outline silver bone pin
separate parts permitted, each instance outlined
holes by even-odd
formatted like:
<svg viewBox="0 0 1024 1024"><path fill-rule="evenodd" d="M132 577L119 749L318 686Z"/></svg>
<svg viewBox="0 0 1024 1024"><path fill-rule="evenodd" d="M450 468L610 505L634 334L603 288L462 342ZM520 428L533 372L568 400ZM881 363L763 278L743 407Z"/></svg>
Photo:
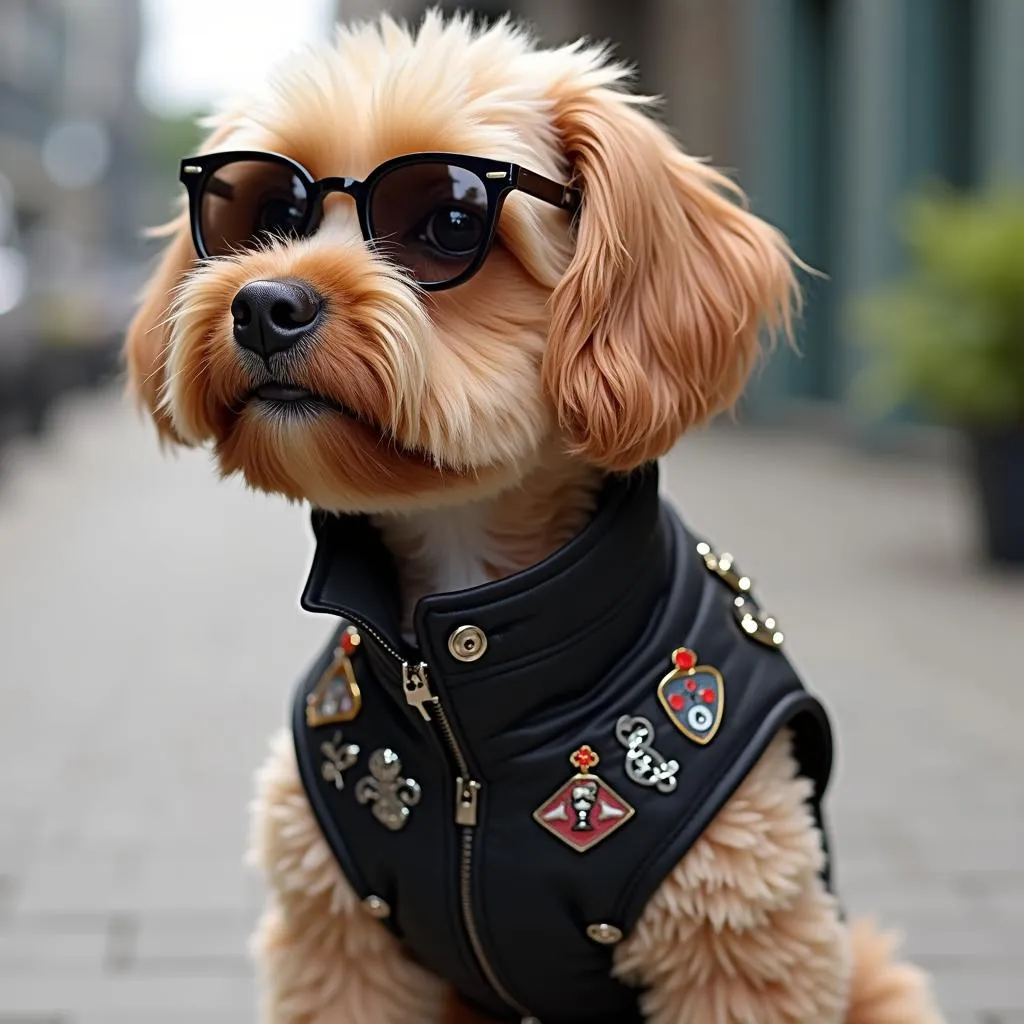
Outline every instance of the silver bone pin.
<svg viewBox="0 0 1024 1024"><path fill-rule="evenodd" d="M418 783L401 775L402 766L399 756L389 748L375 750L371 755L368 763L370 774L358 780L354 791L355 799L362 805L370 804L373 815L379 822L391 831L398 831L406 825L410 815L410 808L418 804L421 798L421 789Z"/></svg>
<svg viewBox="0 0 1024 1024"><path fill-rule="evenodd" d="M679 767L677 760L667 760L651 746L655 734L653 724L643 716L621 716L616 725L616 738L626 748L625 761L625 770L628 777L639 785L656 788L661 793L668 794L676 790Z"/></svg>
<svg viewBox="0 0 1024 1024"><path fill-rule="evenodd" d="M340 790L344 789L344 773L356 763L360 750L359 745L351 743L343 744L341 731L336 731L330 742L323 742L320 747L323 758L321 766L321 773L324 780L334 785L336 789Z"/></svg>

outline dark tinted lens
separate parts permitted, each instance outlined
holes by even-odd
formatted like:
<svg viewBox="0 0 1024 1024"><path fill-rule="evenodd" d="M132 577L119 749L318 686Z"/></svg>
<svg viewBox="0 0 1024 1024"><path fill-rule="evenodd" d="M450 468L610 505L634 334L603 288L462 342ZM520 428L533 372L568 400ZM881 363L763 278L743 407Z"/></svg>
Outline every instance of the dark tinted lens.
<svg viewBox="0 0 1024 1024"><path fill-rule="evenodd" d="M382 253L408 269L423 285L450 282L468 269L487 240L488 214L487 191L483 181L475 174L463 168L445 163L430 162L405 165L392 170L375 185L370 201L369 217L371 232Z"/></svg>
<svg viewBox="0 0 1024 1024"><path fill-rule="evenodd" d="M200 199L200 225L204 246L211 257L225 255L235 250L249 248L272 236L300 235L306 226L308 210L307 185L295 172L285 165L275 162L252 160L241 160L224 166L206 178Z"/></svg>

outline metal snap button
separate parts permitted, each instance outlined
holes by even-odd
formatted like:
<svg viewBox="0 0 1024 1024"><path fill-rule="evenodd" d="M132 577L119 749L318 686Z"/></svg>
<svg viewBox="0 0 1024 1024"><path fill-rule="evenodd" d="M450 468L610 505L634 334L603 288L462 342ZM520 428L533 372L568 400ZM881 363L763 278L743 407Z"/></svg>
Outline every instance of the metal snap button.
<svg viewBox="0 0 1024 1024"><path fill-rule="evenodd" d="M362 902L364 907L371 916L378 919L385 919L389 917L391 913L391 909L388 903L380 897L375 895L368 895Z"/></svg>
<svg viewBox="0 0 1024 1024"><path fill-rule="evenodd" d="M587 925L586 932L588 938L600 944L607 945L612 945L617 943L623 939L623 933L619 928L606 922Z"/></svg>
<svg viewBox="0 0 1024 1024"><path fill-rule="evenodd" d="M462 662L473 662L479 659L486 651L488 644L487 638L483 631L474 625L462 625L452 632L448 641L448 648L453 657Z"/></svg>

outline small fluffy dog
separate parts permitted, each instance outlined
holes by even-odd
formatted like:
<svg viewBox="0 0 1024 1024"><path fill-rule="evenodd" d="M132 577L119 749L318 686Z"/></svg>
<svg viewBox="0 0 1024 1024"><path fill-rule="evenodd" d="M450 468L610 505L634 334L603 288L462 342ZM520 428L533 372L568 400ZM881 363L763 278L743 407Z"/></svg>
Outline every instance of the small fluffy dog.
<svg viewBox="0 0 1024 1024"><path fill-rule="evenodd" d="M507 21L486 29L431 14L415 32L388 20L339 32L335 43L283 66L264 92L217 116L203 154L182 163L189 200L127 337L130 383L168 442L211 447L223 475L241 474L253 488L311 503L318 546L305 606L335 612L339 626L300 690L293 730L275 741L255 801L255 854L273 893L255 944L265 987L265 1020L279 1024L398 1024L462 1020L684 1024L921 1024L940 1021L920 973L892 959L890 941L868 925L847 925L830 889L818 806L828 766L827 726L778 649L781 638L750 596L748 581L658 502L655 462L687 430L734 402L757 355L760 327L788 331L796 297L792 253L781 235L745 209L738 189L712 167L683 153L626 87L627 71L587 44L544 50Z"/></svg>

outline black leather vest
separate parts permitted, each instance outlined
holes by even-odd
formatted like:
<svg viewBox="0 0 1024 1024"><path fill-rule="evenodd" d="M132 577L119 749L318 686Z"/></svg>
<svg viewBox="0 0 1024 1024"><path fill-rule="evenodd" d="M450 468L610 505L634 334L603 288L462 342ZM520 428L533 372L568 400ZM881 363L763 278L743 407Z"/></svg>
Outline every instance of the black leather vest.
<svg viewBox="0 0 1024 1024"><path fill-rule="evenodd" d="M654 890L706 827L781 728L792 728L801 769L814 783L817 815L831 767L831 734L823 707L805 691L749 595L749 583L707 551L659 497L657 468L608 479L592 521L575 539L539 565L496 583L421 599L415 610L416 650L401 640L399 596L393 561L367 519L313 513L317 547L302 606L340 617L339 629L299 687L294 708L294 735L302 780L320 827L352 887L425 967L448 980L466 1001L500 1022L535 1018L544 1024L619 1024L640 1019L634 990L610 978L614 939L629 934ZM319 713L351 720L315 724Z"/></svg>

